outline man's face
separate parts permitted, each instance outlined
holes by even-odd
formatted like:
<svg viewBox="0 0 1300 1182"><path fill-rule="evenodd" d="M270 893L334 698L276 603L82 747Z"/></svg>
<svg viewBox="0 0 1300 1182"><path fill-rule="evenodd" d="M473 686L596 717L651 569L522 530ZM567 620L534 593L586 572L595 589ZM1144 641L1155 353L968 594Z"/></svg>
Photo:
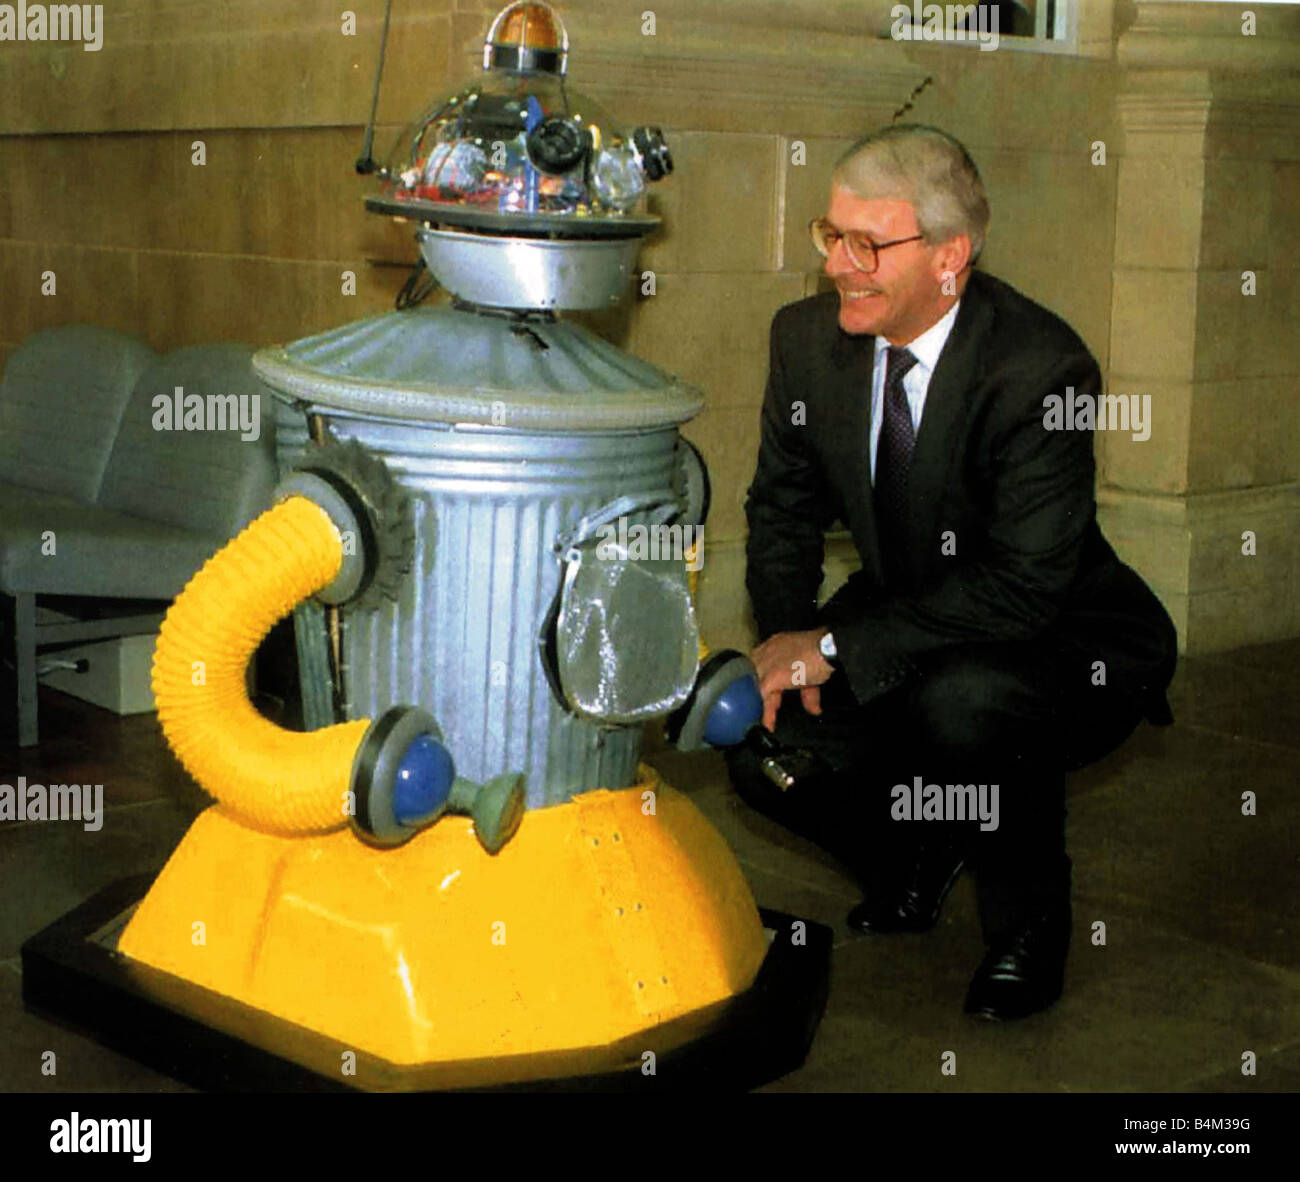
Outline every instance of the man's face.
<svg viewBox="0 0 1300 1182"><path fill-rule="evenodd" d="M857 270L842 241L838 243L824 263L825 273L834 280L840 298L839 325L846 333L884 335L892 344L905 345L938 320L951 302L942 292L947 255L941 244L933 247L921 239L891 247L878 253L878 268L870 275ZM827 218L839 231L860 231L879 244L919 234L914 208L909 202L890 199L862 199L841 186L833 186Z"/></svg>

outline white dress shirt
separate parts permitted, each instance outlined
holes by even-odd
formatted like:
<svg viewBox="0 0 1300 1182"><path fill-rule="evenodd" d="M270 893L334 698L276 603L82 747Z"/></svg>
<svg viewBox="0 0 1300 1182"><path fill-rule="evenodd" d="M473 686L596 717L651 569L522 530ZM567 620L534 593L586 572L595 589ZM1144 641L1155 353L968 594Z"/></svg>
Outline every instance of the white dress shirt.
<svg viewBox="0 0 1300 1182"><path fill-rule="evenodd" d="M914 433L918 433L932 375L954 324L960 304L960 298L943 317L905 347L918 360L902 379L910 411ZM875 343L872 388L870 454L871 476L874 485L878 444L883 418L883 407L887 364L886 349L891 347L884 336L876 336Z"/></svg>

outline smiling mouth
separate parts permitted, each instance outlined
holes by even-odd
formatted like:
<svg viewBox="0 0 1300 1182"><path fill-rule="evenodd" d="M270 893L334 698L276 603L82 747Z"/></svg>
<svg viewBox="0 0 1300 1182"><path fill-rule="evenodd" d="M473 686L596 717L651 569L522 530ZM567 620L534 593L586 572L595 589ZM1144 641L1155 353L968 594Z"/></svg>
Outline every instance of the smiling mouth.
<svg viewBox="0 0 1300 1182"><path fill-rule="evenodd" d="M850 300L859 300L875 296L882 294L877 291L857 291L840 288L840 293L843 298Z"/></svg>

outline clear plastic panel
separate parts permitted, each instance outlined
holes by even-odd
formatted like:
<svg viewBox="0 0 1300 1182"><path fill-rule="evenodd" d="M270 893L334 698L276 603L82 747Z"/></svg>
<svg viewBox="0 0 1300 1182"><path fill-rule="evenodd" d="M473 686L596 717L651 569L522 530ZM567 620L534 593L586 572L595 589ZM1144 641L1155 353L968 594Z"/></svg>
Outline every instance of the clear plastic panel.
<svg viewBox="0 0 1300 1182"><path fill-rule="evenodd" d="M681 558L632 558L625 550L605 542L589 542L569 549L556 631L558 672L564 695L575 712L594 720L631 725L669 714L690 695L698 669L699 636L685 563Z"/></svg>

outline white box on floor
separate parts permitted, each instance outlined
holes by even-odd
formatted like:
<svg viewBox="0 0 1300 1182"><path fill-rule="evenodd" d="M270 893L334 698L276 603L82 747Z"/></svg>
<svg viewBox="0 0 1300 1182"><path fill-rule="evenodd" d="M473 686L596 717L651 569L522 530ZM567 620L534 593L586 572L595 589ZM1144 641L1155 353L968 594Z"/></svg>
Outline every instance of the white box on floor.
<svg viewBox="0 0 1300 1182"><path fill-rule="evenodd" d="M83 673L69 668L54 669L40 677L41 683L122 715L154 711L155 707L151 686L151 669L156 633L114 639L38 655L38 667L50 661L87 664Z"/></svg>

